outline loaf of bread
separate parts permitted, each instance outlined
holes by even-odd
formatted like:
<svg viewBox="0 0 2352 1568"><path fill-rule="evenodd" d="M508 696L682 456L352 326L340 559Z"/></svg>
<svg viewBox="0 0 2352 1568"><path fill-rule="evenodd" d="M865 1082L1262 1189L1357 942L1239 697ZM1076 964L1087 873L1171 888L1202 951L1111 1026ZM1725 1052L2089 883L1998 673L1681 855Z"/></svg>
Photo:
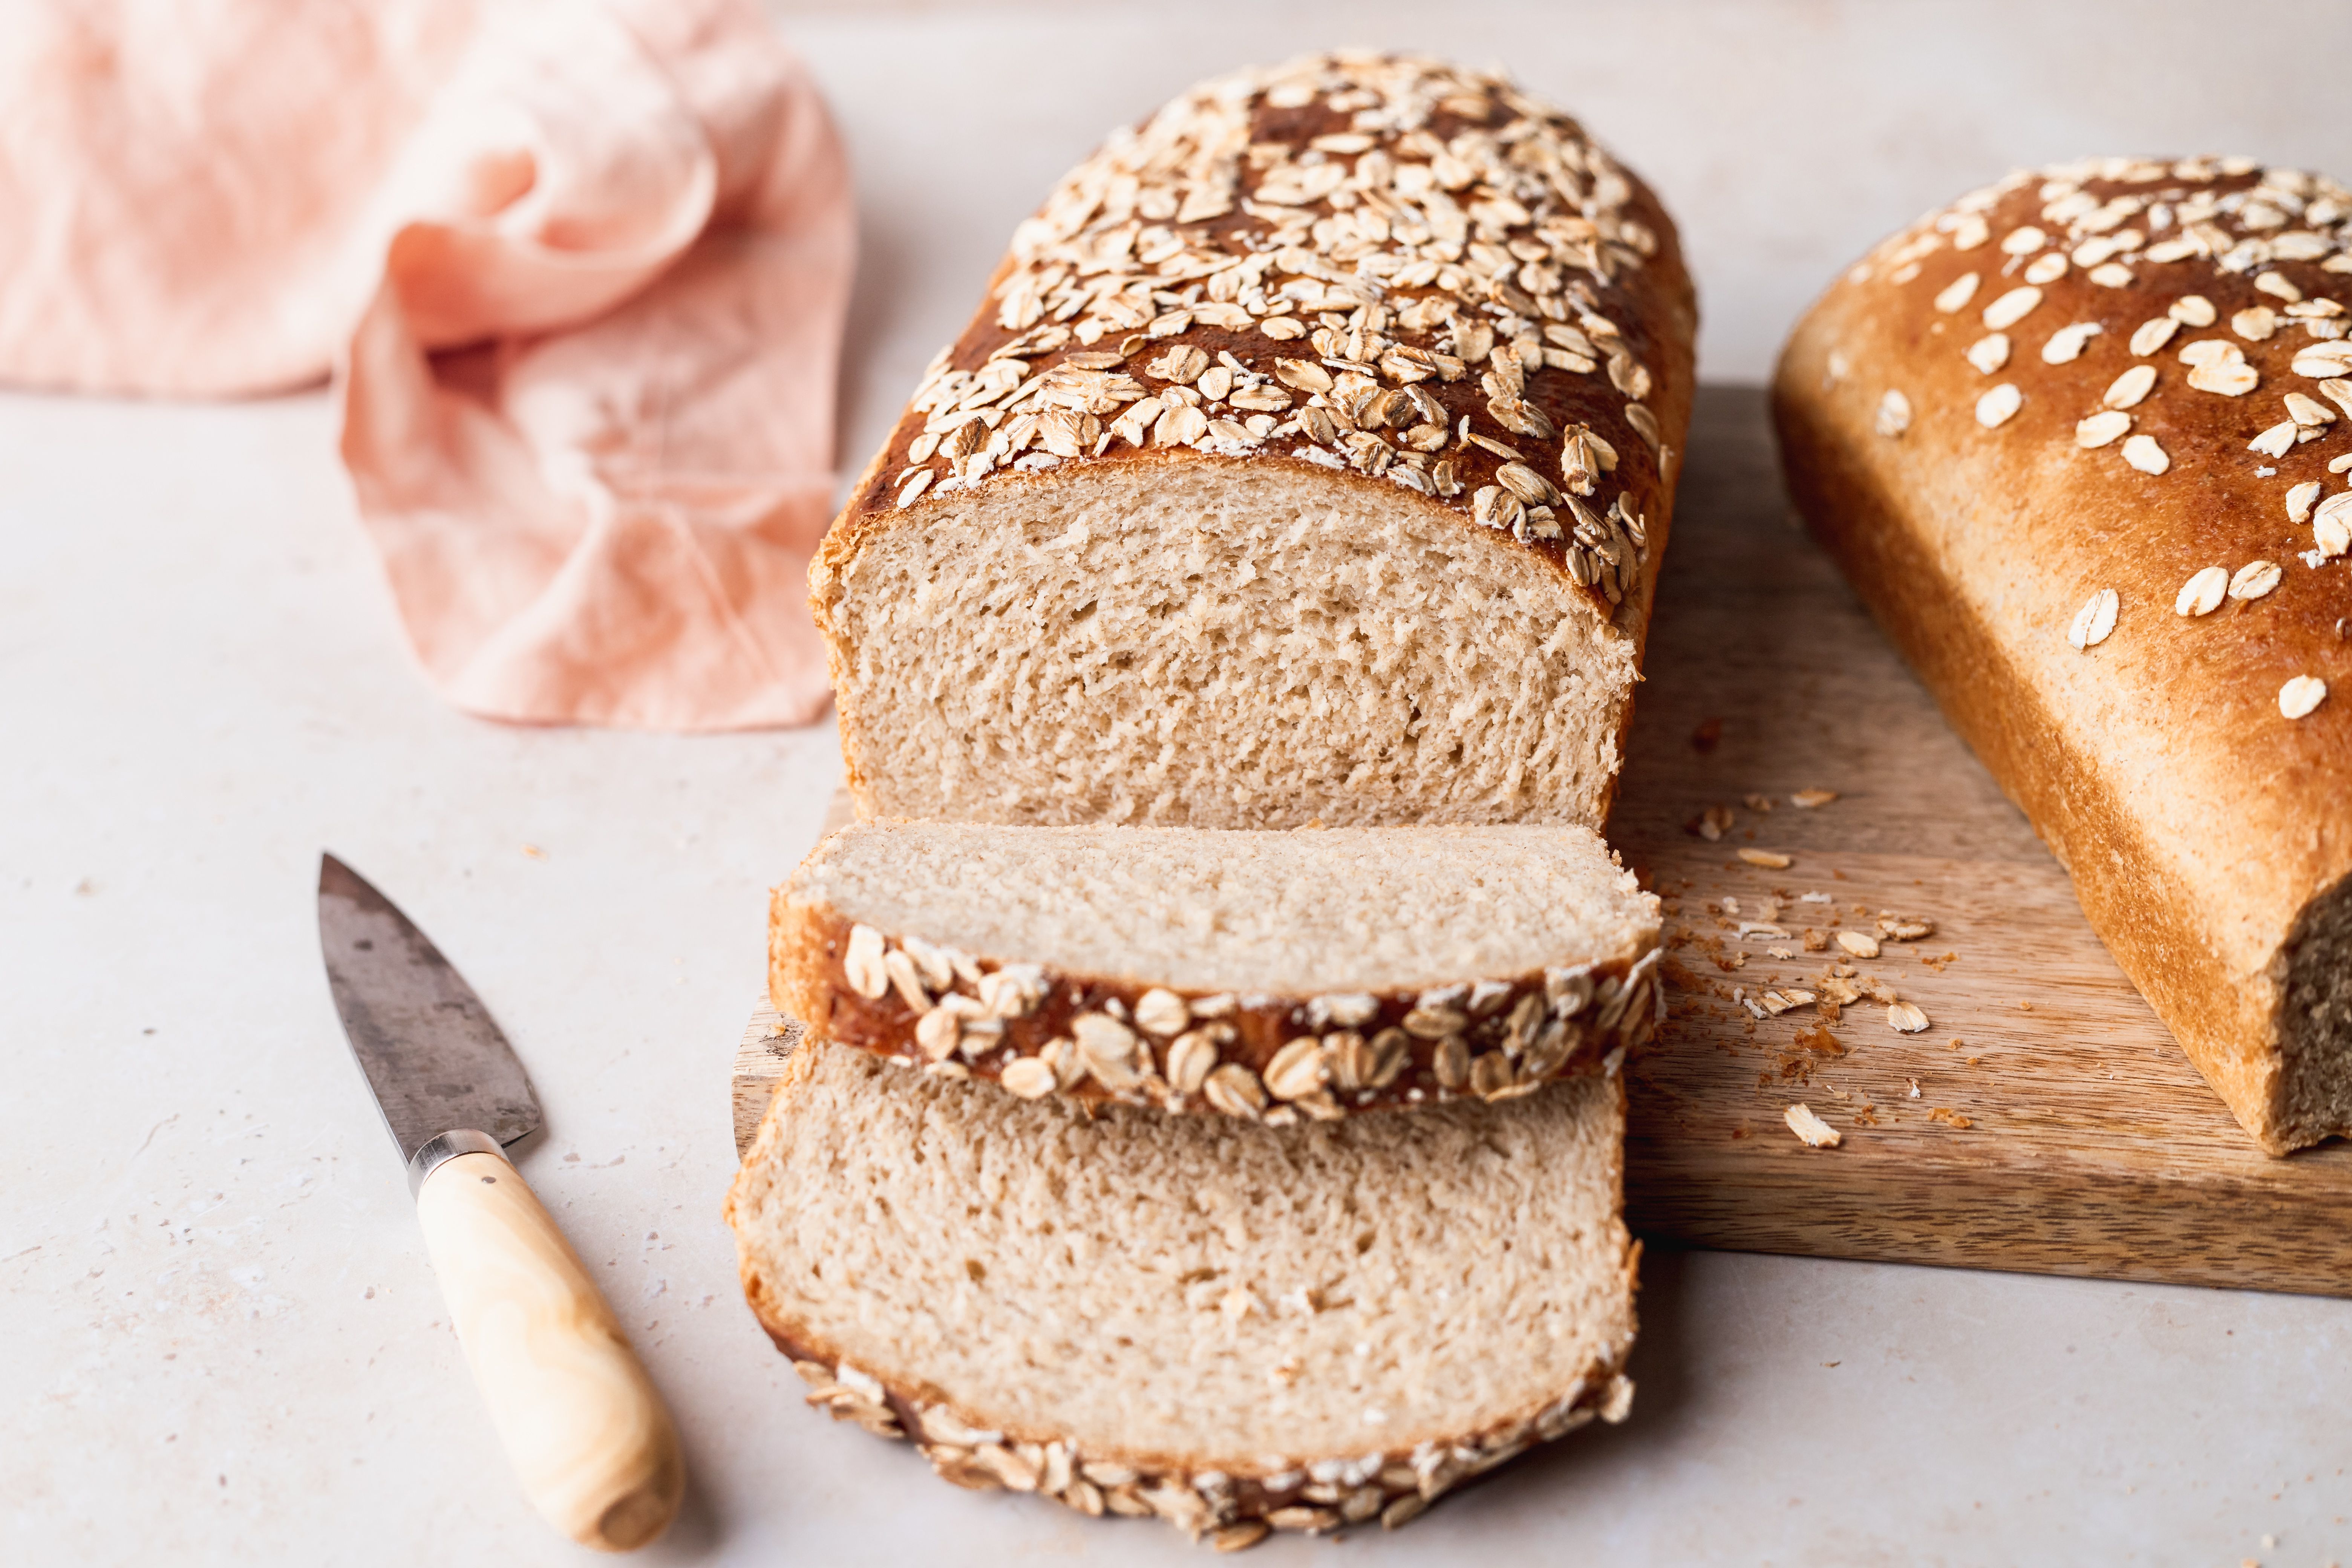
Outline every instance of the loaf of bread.
<svg viewBox="0 0 2352 1568"><path fill-rule="evenodd" d="M776 1008L822 1037L949 1076L992 1079L1025 1099L1059 1093L1288 1122L1465 1097L1507 1100L1553 1077L1613 1070L1662 1016L1658 906L1590 829L1575 826L1344 828L1297 832L895 823L848 826L822 843L772 899L770 988Z"/></svg>
<svg viewBox="0 0 2352 1568"><path fill-rule="evenodd" d="M1773 401L1791 494L1948 715L2069 870L2090 922L2246 1130L2275 1153L2352 1129L2352 490L2351 193L2330 180L2242 160L2116 159L2016 174L1918 221L1856 265L1801 321L1778 367Z"/></svg>
<svg viewBox="0 0 2352 1568"><path fill-rule="evenodd" d="M1633 1396L1622 1369L1633 1331L1633 1247L1619 1218L1622 1100L1617 1078L1570 1079L1502 1104L1461 1100L1421 1112L1275 1129L1252 1121L1018 1099L996 1087L909 1070L874 1054L814 1042L795 1052L728 1200L747 1296L764 1327L814 1386L809 1400L883 1436L911 1436L949 1480L1045 1494L1088 1514L1156 1515L1231 1549L1276 1528L1324 1531L1352 1523L1402 1524L1449 1487L1600 1415L1621 1420Z"/></svg>
<svg viewBox="0 0 2352 1568"><path fill-rule="evenodd" d="M1416 58L1321 55L1204 83L1106 142L1019 229L971 325L933 363L812 565L812 609L828 642L848 778L862 815L1055 826L1097 822L1218 827L1601 821L1615 782L1693 392L1694 299L1671 223L1654 197L1569 120L1495 78Z"/></svg>

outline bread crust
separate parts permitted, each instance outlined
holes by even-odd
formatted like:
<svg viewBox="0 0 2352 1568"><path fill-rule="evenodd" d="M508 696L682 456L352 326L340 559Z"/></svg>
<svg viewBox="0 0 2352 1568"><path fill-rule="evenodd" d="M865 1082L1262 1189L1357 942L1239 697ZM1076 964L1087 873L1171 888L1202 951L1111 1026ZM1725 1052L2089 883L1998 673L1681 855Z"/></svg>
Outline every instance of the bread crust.
<svg viewBox="0 0 2352 1568"><path fill-rule="evenodd" d="M907 934L858 926L816 895L795 895L787 884L771 893L769 994L780 1014L803 1020L814 1037L947 1075L1002 1081L1016 1062L1045 1063L1015 1075L1016 1093L1158 1105L1170 1111L1249 1116L1276 1125L1475 1097L1496 1101L1527 1094L1551 1079L1617 1071L1627 1054L1650 1038L1664 1008L1654 929L1646 945L1565 969L1470 979L1445 987L1326 995L1208 994L966 953L937 958L928 983L909 957L901 964L927 1005L918 1008L902 974L877 987L873 969L853 977L848 955L856 931L873 953L908 952ZM1011 969L1023 978L1020 1012L993 1014L982 1035L942 1017L924 1037L925 1016L966 1006L977 1017L998 990L986 980ZM1083 1017L1117 1025L1132 1050L1125 1065L1101 1061L1090 1070L1074 1036ZM1184 1021L1162 1031L1147 1026L1180 1002ZM1187 1040L1202 1063L1187 1074L1178 1066Z"/></svg>
<svg viewBox="0 0 2352 1568"><path fill-rule="evenodd" d="M739 1237L739 1271L747 1300L766 1333L812 1388L806 1401L884 1438L913 1440L940 1476L967 1489L1036 1491L1085 1513L1163 1518L1195 1540L1207 1533L1221 1546L1252 1544L1267 1527L1327 1534L1358 1523L1401 1527L1447 1491L1493 1470L1537 1444L1560 1437L1598 1417L1615 1425L1630 1414L1633 1388L1618 1358L1597 1354L1573 1384L1520 1415L1452 1439L1376 1455L1265 1457L1246 1463L1211 1456L1131 1452L1080 1453L1065 1434L1045 1429L990 1428L929 1385L892 1384L845 1364L840 1348L794 1316L761 1271L747 1242L740 1175L725 1202L723 1216ZM787 1061L744 1169L757 1168L785 1136L793 1090L810 1077L814 1053L803 1047ZM1636 1286L1641 1243L1633 1241L1624 1250L1624 1287L1629 1301Z"/></svg>
<svg viewBox="0 0 2352 1568"><path fill-rule="evenodd" d="M2290 679L2347 680L2345 567L2312 520L2339 486L2326 466L2347 451L2352 401L2334 411L2315 357L2335 353L2352 264L2335 228L2347 206L2323 181L2242 164L2101 160L2010 178L1895 235L1827 292L1797 326L1776 371L1773 406L1791 497L1953 722L2070 872L2090 923L2247 1131L2275 1153L2348 1130L2327 1089L2347 1042L2301 1038L2284 1006L2295 934L2345 891L2352 868L2352 719L2344 696L2288 718ZM2223 598L2222 577L2259 591Z"/></svg>
<svg viewBox="0 0 2352 1568"><path fill-rule="evenodd" d="M1202 84L1081 163L1019 233L968 327L933 363L811 563L811 608L827 640L849 786L865 814L878 809L841 605L858 555L888 531L938 527L949 496L974 489L1084 487L1112 465L1282 465L1329 489L1336 510L1356 497L1412 507L1544 561L1605 635L1630 640L1638 668L1695 389L1696 299L1672 222L1650 189L1591 143L1576 122L1525 98L1503 79L1395 57L1318 57ZM1510 194L1451 153L1480 144L1545 169ZM1316 169L1349 169L1349 187L1314 196ZM1609 694L1620 755L1631 690ZM1371 212L1391 227L1374 242L1357 220ZM990 365L1019 366L991 396ZM1579 432L1598 439L1564 462Z"/></svg>

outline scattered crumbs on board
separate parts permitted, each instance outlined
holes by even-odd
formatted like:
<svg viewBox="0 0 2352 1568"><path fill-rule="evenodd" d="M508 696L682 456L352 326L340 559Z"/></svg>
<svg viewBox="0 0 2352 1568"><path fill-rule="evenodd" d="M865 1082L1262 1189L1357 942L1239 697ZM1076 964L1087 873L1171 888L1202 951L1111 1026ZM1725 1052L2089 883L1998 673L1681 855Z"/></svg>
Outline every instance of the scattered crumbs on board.
<svg viewBox="0 0 2352 1568"><path fill-rule="evenodd" d="M1905 1071L1868 1089L1860 1086L1885 1068L1864 1037L1843 1037L1836 1030L1858 1020L1850 1010L1867 1001L1895 1036L1925 1036L1936 1026L1925 1005L1899 991L1890 963L1908 955L1923 976L1940 975L1962 956L1954 949L1922 946L1939 931L1937 919L1913 907L1881 907L1850 887L1832 892L1797 885L1756 891L1746 879L1729 882L1737 890L1697 894L1693 877L1659 877L1667 921L1661 974L1669 987L1668 1018L1701 1026L1706 1046L1738 1058L1752 1049L1765 1054L1755 1074L1755 1093L1776 1100L1795 1086L1809 1088L1811 1099L1782 1113L1794 1131L1800 1107L1809 1123L1837 1132L1821 1115L1824 1110L1853 1129L1908 1121L1966 1130L1975 1120L1954 1107L1922 1104L1937 1085L1916 1076L1916 1058L1894 1059ZM1814 812L1841 799L1838 790L1810 787L1790 792L1740 791L1684 822L1685 833L1711 844L1757 832L1742 826L1743 814L1769 814L1781 803ZM1738 847L1720 866L1742 879L1798 868L1799 854L1759 847ZM1815 853L1800 875L1847 885L1853 879ZM1979 1066L1982 1055L1955 1056L1954 1068ZM1822 1076L1832 1067L1844 1088ZM1747 1137L1744 1124L1729 1135Z"/></svg>

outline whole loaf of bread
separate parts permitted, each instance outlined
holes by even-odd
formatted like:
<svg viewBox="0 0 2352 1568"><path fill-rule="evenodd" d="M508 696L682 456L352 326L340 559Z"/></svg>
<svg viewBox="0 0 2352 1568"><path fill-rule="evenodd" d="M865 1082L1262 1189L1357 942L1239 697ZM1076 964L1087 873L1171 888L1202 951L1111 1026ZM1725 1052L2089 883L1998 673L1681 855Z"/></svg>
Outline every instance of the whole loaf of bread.
<svg viewBox="0 0 2352 1568"><path fill-rule="evenodd" d="M2352 1130L2352 193L2330 180L2241 159L2116 159L2020 173L1927 216L1882 245L1813 306L1788 344L1776 375L1774 411L1793 498L1956 724L2070 871L2090 922L2246 1129L2275 1153Z"/></svg>
<svg viewBox="0 0 2352 1568"><path fill-rule="evenodd" d="M1694 298L1670 221L1651 194L1569 120L1494 77L1392 56L1334 54L1208 81L1108 141L1021 227L970 326L932 364L812 566L812 608L829 642L849 783L863 815L1051 825L1104 822L1223 827L1601 821L1614 785L1693 392Z"/></svg>

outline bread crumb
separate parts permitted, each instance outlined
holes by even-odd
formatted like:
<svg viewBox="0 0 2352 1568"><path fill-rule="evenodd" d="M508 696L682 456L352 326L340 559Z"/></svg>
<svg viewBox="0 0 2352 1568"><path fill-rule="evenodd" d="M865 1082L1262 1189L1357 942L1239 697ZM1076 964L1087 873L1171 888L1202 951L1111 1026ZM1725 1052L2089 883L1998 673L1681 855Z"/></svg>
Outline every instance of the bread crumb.
<svg viewBox="0 0 2352 1568"><path fill-rule="evenodd" d="M1800 1050L1820 1057L1839 1057L1848 1054L1845 1046L1823 1025L1818 1025L1812 1029L1800 1032L1794 1037L1793 1044Z"/></svg>
<svg viewBox="0 0 2352 1568"><path fill-rule="evenodd" d="M1811 809L1830 804L1839 798L1838 792L1816 788L1798 791L1790 796L1790 804L1800 808Z"/></svg>
<svg viewBox="0 0 2352 1568"><path fill-rule="evenodd" d="M1736 851L1739 858L1750 865L1765 868L1784 869L1791 866L1792 858L1789 855L1768 850L1742 847Z"/></svg>
<svg viewBox="0 0 2352 1568"><path fill-rule="evenodd" d="M1792 1132L1809 1147L1819 1149L1838 1147L1842 1142L1842 1134L1824 1121L1806 1104L1800 1102L1788 1106L1784 1113L1784 1119Z"/></svg>

